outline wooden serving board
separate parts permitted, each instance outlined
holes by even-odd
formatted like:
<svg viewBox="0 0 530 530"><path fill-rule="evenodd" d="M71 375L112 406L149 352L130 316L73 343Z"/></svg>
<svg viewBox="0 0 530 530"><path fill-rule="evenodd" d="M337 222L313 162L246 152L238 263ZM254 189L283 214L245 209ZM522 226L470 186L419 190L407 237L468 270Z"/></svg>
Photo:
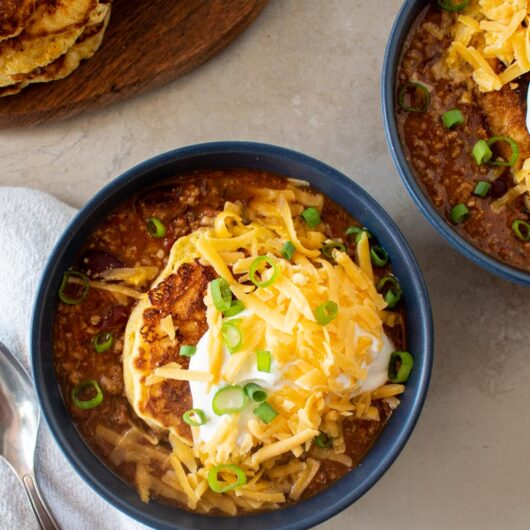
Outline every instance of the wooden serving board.
<svg viewBox="0 0 530 530"><path fill-rule="evenodd" d="M254 21L269 0L114 0L111 18L102 46L95 56L81 65L79 69L63 80L28 87L17 95L0 98L0 128L29 126L74 116L86 110L100 107L166 83L191 70L208 59L227 45Z"/></svg>

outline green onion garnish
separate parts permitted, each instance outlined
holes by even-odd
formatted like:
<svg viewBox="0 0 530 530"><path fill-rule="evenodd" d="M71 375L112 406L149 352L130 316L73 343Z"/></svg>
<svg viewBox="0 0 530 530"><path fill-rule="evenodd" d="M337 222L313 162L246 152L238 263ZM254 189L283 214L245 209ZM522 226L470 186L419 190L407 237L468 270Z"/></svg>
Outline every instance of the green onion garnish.
<svg viewBox="0 0 530 530"><path fill-rule="evenodd" d="M241 301L237 300L233 300L228 310L224 311L224 313L223 313L225 317L230 317L234 316L238 314L245 309L244 305Z"/></svg>
<svg viewBox="0 0 530 530"><path fill-rule="evenodd" d="M102 353L108 351L112 346L114 342L114 338L112 333L108 331L105 331L98 334L93 337L92 342L94 349L97 353Z"/></svg>
<svg viewBox="0 0 530 530"><path fill-rule="evenodd" d="M522 220L517 220L512 223L512 230L517 238L523 241L530 241L530 224Z"/></svg>
<svg viewBox="0 0 530 530"><path fill-rule="evenodd" d="M461 203L452 208L450 214L451 221L456 224L461 222L465 220L469 215L469 210L465 204Z"/></svg>
<svg viewBox="0 0 530 530"><path fill-rule="evenodd" d="M266 256L257 256L251 264L249 270L249 278L253 284L260 288L264 288L269 286L273 284L277 279L280 273L280 270L274 261L270 257ZM272 274L269 279L265 281L261 281L257 279L256 275L260 266L266 262L270 266L272 270Z"/></svg>
<svg viewBox="0 0 530 530"><path fill-rule="evenodd" d="M377 291L382 294L384 299L386 302L389 309L394 308L400 300L402 296L402 291L399 283L397 279L393 276L388 275L382 278L378 283L376 287Z"/></svg>
<svg viewBox="0 0 530 530"><path fill-rule="evenodd" d="M347 236L356 235L364 230L362 228L358 226L351 226L346 229L345 234Z"/></svg>
<svg viewBox="0 0 530 530"><path fill-rule="evenodd" d="M267 397L267 392L260 386L254 383L249 383L244 386L244 390L248 397L254 401L259 403L264 401Z"/></svg>
<svg viewBox="0 0 530 530"><path fill-rule="evenodd" d="M79 409L86 410L94 408L98 406L103 400L103 393L98 383L94 380L87 380L89 381L84 381L76 385L73 389L71 393L71 397L72 401ZM83 400L79 399L79 395L83 392L91 387L96 392L95 396L87 400Z"/></svg>
<svg viewBox="0 0 530 530"><path fill-rule="evenodd" d="M223 278L218 278L210 282L210 289L212 297L213 302L217 310L221 312L224 312L230 309L232 301L232 293L230 289L227 281Z"/></svg>
<svg viewBox="0 0 530 530"><path fill-rule="evenodd" d="M288 260L292 259L293 256L296 249L294 245L291 241L288 241L284 243L280 252L283 257Z"/></svg>
<svg viewBox="0 0 530 530"><path fill-rule="evenodd" d="M197 350L196 346L190 345L181 345L179 353L179 356L186 357L191 357L195 354Z"/></svg>
<svg viewBox="0 0 530 530"><path fill-rule="evenodd" d="M447 129L450 129L456 126L464 123L464 117L459 109L453 109L444 113L442 117L442 121Z"/></svg>
<svg viewBox="0 0 530 530"><path fill-rule="evenodd" d="M389 259L388 253L380 246L375 245L370 248L370 255L372 263L377 267L384 267L388 263Z"/></svg>
<svg viewBox="0 0 530 530"><path fill-rule="evenodd" d="M345 232L346 237L347 236L351 236L355 235L355 236L354 240L356 244L358 244L363 233L366 233L368 239L372 239L372 234L365 228L360 227L356 226L350 226Z"/></svg>
<svg viewBox="0 0 530 530"><path fill-rule="evenodd" d="M334 302L329 300L314 309L314 314L317 321L320 325L326 325L336 318L338 311L338 305Z"/></svg>
<svg viewBox="0 0 530 530"><path fill-rule="evenodd" d="M469 4L471 0L461 0L455 3L455 0L437 0L438 6L443 10L449 12L457 12L462 10L466 8Z"/></svg>
<svg viewBox="0 0 530 530"><path fill-rule="evenodd" d="M302 212L301 216L305 221L309 228L313 229L321 223L321 219L319 211L313 207L309 207Z"/></svg>
<svg viewBox="0 0 530 530"><path fill-rule="evenodd" d="M208 477L207 475L208 484L211 490L216 493L224 493L245 485L247 481L244 471L239 467L233 464L222 464L214 467L208 471ZM230 472L235 475L236 481L231 483L221 483L218 477L220 472Z"/></svg>
<svg viewBox="0 0 530 530"><path fill-rule="evenodd" d="M234 353L238 351L242 344L242 335L240 330L237 324L239 320L230 320L223 323L221 327L221 333L225 344L230 353Z"/></svg>
<svg viewBox="0 0 530 530"><path fill-rule="evenodd" d="M146 227L149 235L155 238L163 238L166 234L166 227L160 219L156 217L149 217L146 223Z"/></svg>
<svg viewBox="0 0 530 530"><path fill-rule="evenodd" d="M88 294L89 289L90 289L88 277L84 274L80 272L76 271L66 271L63 276L59 289L58 295L62 302L69 305L75 305L80 303L84 301ZM81 286L81 290L76 297L72 297L66 294L66 290L69 283L70 278L78 278L82 282Z"/></svg>
<svg viewBox="0 0 530 530"><path fill-rule="evenodd" d="M388 378L393 383L403 383L407 381L414 364L414 358L409 352L403 351L396 351L391 354L388 370Z"/></svg>
<svg viewBox="0 0 530 530"><path fill-rule="evenodd" d="M261 350L263 351L257 351L256 356L257 354L257 370L261 372L270 373L271 369L271 353L268 351Z"/></svg>
<svg viewBox="0 0 530 530"><path fill-rule="evenodd" d="M276 412L272 406L265 402L263 402L257 407L253 411L255 415L265 423L267 424L274 420L278 416L278 412Z"/></svg>
<svg viewBox="0 0 530 530"><path fill-rule="evenodd" d="M342 242L336 241L330 241L326 243L325 243L321 249L322 254L329 260L333 260L333 250L336 249L340 250L342 252L346 252L346 247Z"/></svg>
<svg viewBox="0 0 530 530"><path fill-rule="evenodd" d="M501 160L489 160L490 165L507 166L514 166L518 159L519 155L519 149L517 144L511 137L505 136L496 136L487 140L488 147L491 148L495 143L500 142L505 142L509 144L512 152L510 159L506 162Z"/></svg>
<svg viewBox="0 0 530 530"><path fill-rule="evenodd" d="M493 154L486 140L480 139L482 140L477 141L474 146L472 150L472 154L478 166L489 161L493 155Z"/></svg>
<svg viewBox="0 0 530 530"><path fill-rule="evenodd" d="M242 411L246 403L247 399L246 395L242 387L235 385L228 385L218 390L214 396L212 404L212 408L216 415L220 415L237 413Z"/></svg>
<svg viewBox="0 0 530 530"><path fill-rule="evenodd" d="M199 409L190 409L185 412L182 417L183 421L189 425L195 427L203 425L207 422L207 418L203 410Z"/></svg>
<svg viewBox="0 0 530 530"><path fill-rule="evenodd" d="M476 162L479 165L486 163L499 166L514 166L519 157L519 149L517 144L511 137L505 136L496 136L486 140L479 140L474 146L472 152ZM505 142L509 144L512 152L509 160L505 161L498 159L492 160L493 154L491 147L498 142Z"/></svg>
<svg viewBox="0 0 530 530"><path fill-rule="evenodd" d="M490 182L486 181L479 181L476 185L473 194L482 198L486 197L488 195L490 191L492 186Z"/></svg>
<svg viewBox="0 0 530 530"><path fill-rule="evenodd" d="M325 433L321 431L314 439L314 444L321 448L329 448L332 444L332 439Z"/></svg>
<svg viewBox="0 0 530 530"><path fill-rule="evenodd" d="M416 82L409 82L404 85L401 88L398 95L398 103L403 109L409 112L426 113L430 104L430 99L431 99L429 91L424 85ZM417 106L406 104L405 99L409 92L413 92L415 96L420 95L421 99L421 103Z"/></svg>

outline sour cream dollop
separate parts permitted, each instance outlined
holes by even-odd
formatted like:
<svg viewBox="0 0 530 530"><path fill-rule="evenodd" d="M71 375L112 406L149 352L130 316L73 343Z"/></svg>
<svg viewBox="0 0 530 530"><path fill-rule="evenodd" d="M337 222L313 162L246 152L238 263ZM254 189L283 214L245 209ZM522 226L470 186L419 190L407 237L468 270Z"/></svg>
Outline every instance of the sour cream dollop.
<svg viewBox="0 0 530 530"><path fill-rule="evenodd" d="M229 383L222 381L216 385L212 385L208 389L208 384L203 382L191 381L190 387L193 403L193 408L201 409L207 417L207 422L199 427L195 431L197 435L195 442L208 443L229 419L229 415L218 416L214 411L212 405L214 397L218 390ZM383 333L381 342L374 336L357 326L356 331L358 335L372 338L372 344L370 350L372 361L367 367L367 377L357 389L349 395L353 397L363 392L372 391L386 383L390 356L394 349L392 342L388 336ZM257 371L256 357L249 356L239 372L236 381L231 381L230 384L236 384L242 386L249 382L255 382L271 393L293 383L285 380L282 375L282 369L273 363L270 373ZM206 372L210 372L210 358L208 349L210 330L207 330L198 342L196 352L190 360L189 369ZM238 443L249 433L247 422L253 409L250 403L241 415L238 425ZM348 376L342 375L336 379L345 386L351 386ZM252 314L249 309L237 314L237 318L245 318ZM227 362L231 354L223 347L223 363ZM292 363L297 361L294 357Z"/></svg>

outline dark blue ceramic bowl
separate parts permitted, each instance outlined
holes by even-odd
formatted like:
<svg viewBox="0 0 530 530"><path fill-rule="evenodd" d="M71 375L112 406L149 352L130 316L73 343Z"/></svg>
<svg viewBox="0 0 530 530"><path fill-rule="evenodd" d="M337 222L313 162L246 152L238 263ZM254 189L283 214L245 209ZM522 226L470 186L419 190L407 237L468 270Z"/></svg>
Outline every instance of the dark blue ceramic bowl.
<svg viewBox="0 0 530 530"><path fill-rule="evenodd" d="M427 194L423 191L406 159L399 136L396 118L396 90L395 86L400 59L404 42L409 33L411 26L420 12L430 4L432 0L405 0L394 23L387 46L384 59L382 74L382 108L385 134L394 164L406 188L417 206L434 228L457 250L473 262L491 273L510 281L530 286L530 273L510 266L499 261L478 249L456 232L452 227L435 208L432 204Z"/></svg>
<svg viewBox="0 0 530 530"><path fill-rule="evenodd" d="M273 146L253 143L223 142L198 145L175 150L153 158L128 171L101 190L73 219L53 251L44 272L35 302L31 340L33 375L44 416L57 442L76 471L94 490L115 507L144 524L161 529L212 530L238 530L243 523L253 530L307 529L331 517L351 504L362 495L384 474L403 448L415 425L425 399L430 377L433 352L433 337L431 309L425 284L415 259L406 241L392 220L371 197L347 177L325 164L296 152ZM106 467L84 442L71 420L62 399L54 369L52 356L53 322L58 300L57 293L63 272L70 266L85 240L103 218L125 199L146 186L181 173L201 169L221 169L226 168L246 168L275 172L289 177L307 180L316 188L341 205L372 231L390 256L394 271L402 284L407 325L408 347L415 355L416 363L400 406L394 413L375 445L366 456L361 465L336 483L310 500L270 513L232 518L197 515L155 502L145 504L141 502L136 491Z"/></svg>

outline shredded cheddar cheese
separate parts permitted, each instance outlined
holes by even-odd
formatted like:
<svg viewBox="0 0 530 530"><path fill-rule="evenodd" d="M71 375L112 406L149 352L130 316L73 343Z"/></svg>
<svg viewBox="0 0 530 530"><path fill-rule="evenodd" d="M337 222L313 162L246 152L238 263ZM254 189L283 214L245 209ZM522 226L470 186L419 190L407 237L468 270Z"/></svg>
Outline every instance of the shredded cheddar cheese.
<svg viewBox="0 0 530 530"><path fill-rule="evenodd" d="M157 267L151 266L136 266L138 267L130 268L126 267L110 269L102 272L100 276L104 281L122 281L135 287L140 287L152 281L157 276L159 271Z"/></svg>
<svg viewBox="0 0 530 530"><path fill-rule="evenodd" d="M474 0L457 19L453 41L448 53L447 62L450 67L454 67L462 60L471 66L473 78L482 92L497 90L530 70L530 10L528 0ZM498 74L494 68L497 62L503 65L503 70Z"/></svg>
<svg viewBox="0 0 530 530"><path fill-rule="evenodd" d="M129 287L124 286L119 284L109 283L103 281L99 281L89 280L89 287L97 289L107 291L113 294L113 295L122 296L138 299L144 298L145 294L138 291ZM74 284L81 285L82 281L79 279L74 277L69 279L69 283L70 282Z"/></svg>
<svg viewBox="0 0 530 530"><path fill-rule="evenodd" d="M174 341L176 336L176 329L174 324L173 319L171 314L168 314L166 317L162 318L160 322L160 326L162 331L167 334L171 341Z"/></svg>
<svg viewBox="0 0 530 530"><path fill-rule="evenodd" d="M154 284L175 271L184 263L194 261L210 266L227 282L232 294L245 308L243 316L237 318L242 340L239 349L227 357L223 344L222 328L225 318L215 305L210 287L204 298L208 328L207 347L207 366L200 365L201 370L184 368L174 361L154 368L143 378L143 387L148 388L167 379L204 383L207 389L240 384L242 372L258 351L267 351L283 383L268 393L267 402L278 415L268 424L256 416L239 413L226 415L209 440L200 439L200 426L191 426L192 440L182 436L176 428L169 427L172 452L163 454L163 467L168 471L161 482L146 478L146 466L137 471L137 483L143 499L163 488L174 489L174 495L183 496L188 507L206 514L215 506L227 514L235 514L238 509L271 509L287 501L300 499L325 460L351 465L341 427L343 419L349 416L378 420L378 409L371 404L373 399L392 398L403 391L403 385L384 385L371 393L362 389L372 357L370 352L382 346L384 325L399 324L399 315L387 309L385 300L375 287L368 240L365 233L360 240L355 261L348 253L335 249L331 260L322 259L321 248L326 239L325 228L310 229L299 215L308 205L322 210L324 197L291 185L285 190L257 189L243 216L242 204L227 202L210 227L204 227L177 241L172 249L166 268ZM208 485L208 470L225 463L236 464L247 476L246 485L221 495L213 494ZM277 279L265 288L257 287L250 282L252 264L257 256L268 256L277 270ZM314 309L328 301L338 304L338 314L325 326L317 322ZM176 332L172 318L170 314L159 321L164 340L174 341ZM316 450L312 443L322 430L333 439L331 448ZM291 260L285 259L280 251L287 240L296 248ZM138 336L131 335L126 344L141 348ZM273 268L261 272L261 282L272 278ZM149 304L146 297L136 309L140 315ZM240 433L240 422L245 422L246 428ZM119 445L127 444L124 436Z"/></svg>
<svg viewBox="0 0 530 530"><path fill-rule="evenodd" d="M169 363L167 364L155 369L151 375L146 380L146 385L152 385L164 379L169 379L185 381L209 381L213 378L212 373L195 371L183 369L176 363Z"/></svg>
<svg viewBox="0 0 530 530"><path fill-rule="evenodd" d="M517 197L525 192L530 195L530 158L524 161L521 169L512 172L515 186L509 190L506 194L495 201L492 205L492 209L495 211L499 211L502 207L510 202Z"/></svg>

